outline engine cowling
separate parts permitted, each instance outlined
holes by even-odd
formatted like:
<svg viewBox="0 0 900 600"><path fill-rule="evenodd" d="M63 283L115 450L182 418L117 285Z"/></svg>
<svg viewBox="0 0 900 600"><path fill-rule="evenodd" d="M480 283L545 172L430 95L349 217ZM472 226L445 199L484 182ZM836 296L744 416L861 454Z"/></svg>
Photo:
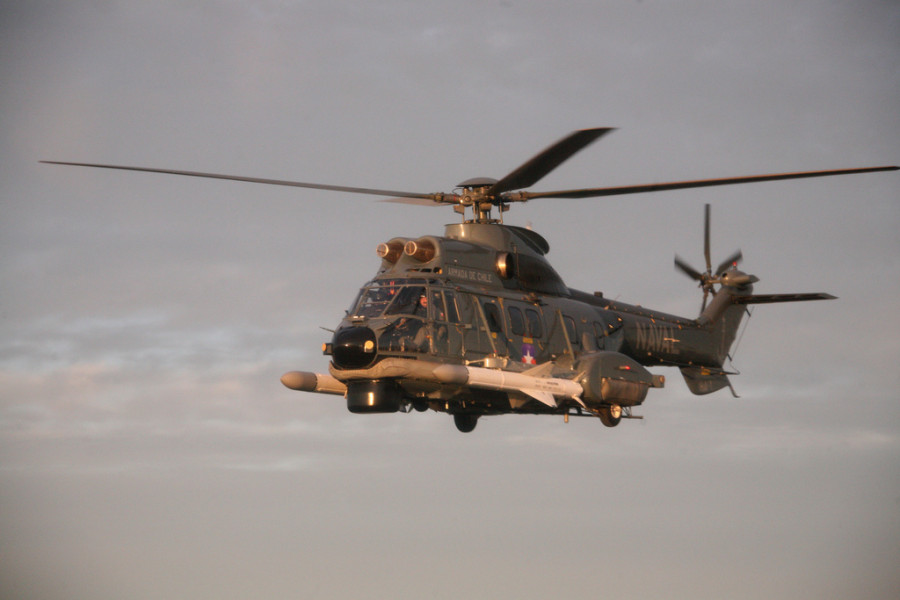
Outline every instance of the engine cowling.
<svg viewBox="0 0 900 600"><path fill-rule="evenodd" d="M583 399L588 406L635 406L642 403L650 387L662 387L665 379L661 376L655 376L630 357L618 352L597 352L582 357L576 365L576 370L583 373L578 381L584 389Z"/></svg>

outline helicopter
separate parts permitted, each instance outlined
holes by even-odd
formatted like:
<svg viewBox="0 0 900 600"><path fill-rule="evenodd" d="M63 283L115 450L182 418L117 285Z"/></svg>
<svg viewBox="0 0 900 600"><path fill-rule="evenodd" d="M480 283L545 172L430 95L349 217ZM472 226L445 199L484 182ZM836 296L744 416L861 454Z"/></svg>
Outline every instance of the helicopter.
<svg viewBox="0 0 900 600"><path fill-rule="evenodd" d="M76 162L40 161L44 163L170 174L382 196L389 201L431 206L451 206L462 222L446 225L443 235L426 235L416 238L396 237L376 246L379 264L373 277L364 284L322 350L330 359L327 373L290 370L280 380L290 390L344 396L348 410L358 414L435 411L450 414L460 432L472 432L483 415L524 414L596 417L607 427L615 427L624 419L642 419L633 410L642 405L650 389L665 386L665 376L649 372L648 367L677 367L691 393L702 396L727 388L737 397L726 365L743 319L750 305L835 299L828 293L754 294L753 285L760 279L737 268L743 257L739 249L713 267L710 245L710 206L704 205L703 271L676 255L674 266L697 283L703 294L700 314L694 318L673 315L567 287L547 258L550 247L545 237L529 228L504 224L503 217L512 204L543 198L585 198L747 183L897 170L898 165L538 192L525 191L582 149L614 130L610 127L576 130L540 152L500 179L482 177L466 179L450 192L424 193L353 187L178 170Z"/></svg>

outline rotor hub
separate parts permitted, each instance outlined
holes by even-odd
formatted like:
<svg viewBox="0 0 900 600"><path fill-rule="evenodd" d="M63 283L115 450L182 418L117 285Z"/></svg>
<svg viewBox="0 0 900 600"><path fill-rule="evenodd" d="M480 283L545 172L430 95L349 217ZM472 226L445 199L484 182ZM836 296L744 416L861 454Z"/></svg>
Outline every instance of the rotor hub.
<svg viewBox="0 0 900 600"><path fill-rule="evenodd" d="M487 223L502 223L502 215L508 208L492 191L498 180L488 177L476 177L464 181L457 186L458 193L456 195L457 205L454 209L465 217L465 208L472 208L472 219L466 220L464 217L464 222ZM500 207L500 219L494 219L492 213L495 206Z"/></svg>

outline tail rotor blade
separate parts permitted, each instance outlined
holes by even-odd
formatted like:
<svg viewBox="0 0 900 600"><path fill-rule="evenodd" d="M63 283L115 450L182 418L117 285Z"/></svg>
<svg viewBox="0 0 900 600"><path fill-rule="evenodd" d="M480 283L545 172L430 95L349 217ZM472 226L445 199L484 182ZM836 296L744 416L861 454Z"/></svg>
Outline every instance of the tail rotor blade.
<svg viewBox="0 0 900 600"><path fill-rule="evenodd" d="M704 254L707 271L706 269L707 274L711 273L711 261L710 238L710 204L705 204L704 233Z"/></svg>
<svg viewBox="0 0 900 600"><path fill-rule="evenodd" d="M689 277L695 280L699 281L703 281L703 275L698 271L691 266L678 256L676 254L675 258L674 263L677 269L681 270L683 272Z"/></svg>
<svg viewBox="0 0 900 600"><path fill-rule="evenodd" d="M720 276L729 268L734 265L738 264L742 259L742 254L741 250L737 250L736 252L720 263L715 272L715 276Z"/></svg>

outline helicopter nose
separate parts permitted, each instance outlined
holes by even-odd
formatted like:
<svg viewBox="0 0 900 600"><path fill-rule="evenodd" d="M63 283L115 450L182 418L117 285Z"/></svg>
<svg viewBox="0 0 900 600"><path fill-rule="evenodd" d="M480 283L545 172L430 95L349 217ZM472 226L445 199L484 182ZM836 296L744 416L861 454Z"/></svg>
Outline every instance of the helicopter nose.
<svg viewBox="0 0 900 600"><path fill-rule="evenodd" d="M359 369L368 367L373 363L376 357L376 337L374 331L367 327L357 327L344 328L337 331L333 338L332 360L335 366L342 369Z"/></svg>

